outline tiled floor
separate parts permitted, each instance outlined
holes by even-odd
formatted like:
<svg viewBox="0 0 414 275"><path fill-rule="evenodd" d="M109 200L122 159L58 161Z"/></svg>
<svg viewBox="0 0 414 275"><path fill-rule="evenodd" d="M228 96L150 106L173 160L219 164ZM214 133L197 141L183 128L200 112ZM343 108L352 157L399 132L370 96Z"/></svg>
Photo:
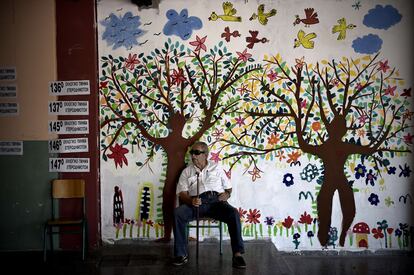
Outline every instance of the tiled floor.
<svg viewBox="0 0 414 275"><path fill-rule="evenodd" d="M368 274L374 275L389 274L414 274L414 257L412 251L402 252L379 251L375 253L369 251L361 252L351 252L331 250L294 253L281 252L277 251L271 242L261 241L251 241L245 242L246 250L244 257L248 267L244 270L233 269L231 265L231 252L229 242L225 241L223 245L223 255L219 255L218 241L206 241L201 243L198 264L195 258L195 243L190 243L190 260L185 266L175 267L171 265L172 244L167 244L144 241L104 247L90 253L87 260L82 263L79 254L65 252L55 253L49 260L47 264L43 264L41 252L1 252L0 257L3 263L3 270L10 270L12 274L66 274L70 275L87 274L117 275L142 274L156 275L161 274L187 274L191 275L204 274L251 274L255 275L266 274Z"/></svg>

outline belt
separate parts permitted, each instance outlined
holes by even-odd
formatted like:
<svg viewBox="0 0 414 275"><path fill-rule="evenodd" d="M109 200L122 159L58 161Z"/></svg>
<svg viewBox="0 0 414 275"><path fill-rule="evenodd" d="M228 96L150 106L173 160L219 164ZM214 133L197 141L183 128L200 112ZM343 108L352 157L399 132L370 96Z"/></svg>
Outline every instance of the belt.
<svg viewBox="0 0 414 275"><path fill-rule="evenodd" d="M218 192L214 191L207 191L202 193L201 192L200 196L207 197L213 196L217 196L218 194Z"/></svg>

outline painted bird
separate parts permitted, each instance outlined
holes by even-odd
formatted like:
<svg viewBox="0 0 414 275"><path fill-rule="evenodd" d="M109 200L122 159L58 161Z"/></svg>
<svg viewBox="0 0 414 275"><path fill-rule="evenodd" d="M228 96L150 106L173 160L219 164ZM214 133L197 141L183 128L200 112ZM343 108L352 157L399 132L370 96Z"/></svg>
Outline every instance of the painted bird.
<svg viewBox="0 0 414 275"><path fill-rule="evenodd" d="M260 43L258 42L265 43L270 41L268 39L264 37L260 39L258 37L257 39L258 31L251 31L249 30L251 37L246 37L246 42L248 42L250 43L246 46L251 49L252 49L255 43Z"/></svg>
<svg viewBox="0 0 414 275"><path fill-rule="evenodd" d="M251 21L255 19L259 19L258 20L262 25L266 25L268 21L268 18L273 16L276 15L277 11L276 9L271 9L269 12L265 13L264 10L264 4L261 4L258 6L257 13L253 13L249 20Z"/></svg>
<svg viewBox="0 0 414 275"><path fill-rule="evenodd" d="M310 41L313 39L317 37L317 36L314 32L307 34L302 30L299 30L298 35L297 33L297 38L295 38L294 43L294 48L296 48L300 46L301 44L304 48L309 49L313 49L314 47L314 41Z"/></svg>
<svg viewBox="0 0 414 275"><path fill-rule="evenodd" d="M340 19L336 21L340 24L338 25L334 25L332 29L332 33L334 34L338 32L339 32L339 34L337 38L337 40L344 40L346 36L346 33L347 29L353 29L357 26L353 24L349 24L347 25L345 17Z"/></svg>
<svg viewBox="0 0 414 275"><path fill-rule="evenodd" d="M230 38L233 36L234 37L239 37L242 35L236 30L232 32L230 32L230 30L228 26L226 27L225 27L224 31L221 35L222 38L225 38L225 41L230 42Z"/></svg>
<svg viewBox="0 0 414 275"><path fill-rule="evenodd" d="M223 8L224 14L222 15L218 15L213 11L208 19L211 21L215 21L220 18L221 19L224 21L242 22L242 18L240 16L236 16L234 15L238 12L237 11L234 7L233 9L233 4L229 2L224 2L222 6Z"/></svg>
<svg viewBox="0 0 414 275"><path fill-rule="evenodd" d="M305 27L309 27L309 25L315 24L319 23L318 15L317 12L314 12L314 8L307 8L305 9L304 9L306 18L301 19L298 14L295 16L296 18L293 24L294 26L302 22L303 23L305 24Z"/></svg>

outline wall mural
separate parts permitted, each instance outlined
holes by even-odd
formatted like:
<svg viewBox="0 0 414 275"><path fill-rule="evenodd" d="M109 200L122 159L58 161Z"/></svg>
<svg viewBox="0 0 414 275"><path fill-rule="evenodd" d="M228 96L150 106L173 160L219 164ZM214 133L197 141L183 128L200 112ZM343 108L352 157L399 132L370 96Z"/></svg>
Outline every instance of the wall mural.
<svg viewBox="0 0 414 275"><path fill-rule="evenodd" d="M104 242L141 238L168 241L172 238L172 216L176 201L175 189L180 172L189 160L187 154L188 147L198 139L210 144L210 160L224 163L226 175L234 182L232 204L239 207L244 239L270 238L277 247L284 250L334 248L341 246L347 249L408 249L414 246L412 189L409 184L412 180L413 107L411 94L412 68L409 45L395 45L392 34L401 38L409 36L410 22L403 22L408 3L394 0L389 5L351 1L319 1L276 4L269 1L211 1L204 3L189 1L160 1L158 8L138 7L129 1L101 0L98 4L98 25L100 66L100 121L102 232ZM215 234L214 230L202 229L201 236L207 237Z"/></svg>

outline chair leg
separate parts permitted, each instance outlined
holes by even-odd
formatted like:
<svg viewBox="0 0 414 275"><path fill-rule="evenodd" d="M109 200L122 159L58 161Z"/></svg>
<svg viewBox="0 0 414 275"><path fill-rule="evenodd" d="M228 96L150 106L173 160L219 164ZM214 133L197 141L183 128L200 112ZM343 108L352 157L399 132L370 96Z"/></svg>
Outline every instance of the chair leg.
<svg viewBox="0 0 414 275"><path fill-rule="evenodd" d="M222 250L222 246L223 232L222 227L222 223L220 220L219 225L219 243L220 255L224 254L223 253Z"/></svg>
<svg viewBox="0 0 414 275"><path fill-rule="evenodd" d="M47 250L46 246L47 238L47 225L44 226L43 239L43 261L46 262L47 260Z"/></svg>

